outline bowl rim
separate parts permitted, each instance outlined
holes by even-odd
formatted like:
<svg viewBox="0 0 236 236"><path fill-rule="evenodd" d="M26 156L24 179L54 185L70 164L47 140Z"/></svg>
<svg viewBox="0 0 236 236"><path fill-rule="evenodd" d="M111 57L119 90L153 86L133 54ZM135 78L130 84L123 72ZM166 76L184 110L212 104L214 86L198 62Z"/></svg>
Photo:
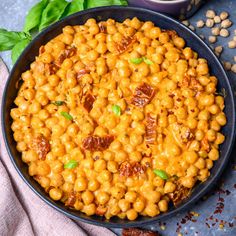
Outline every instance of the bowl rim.
<svg viewBox="0 0 236 236"><path fill-rule="evenodd" d="M232 151L235 138L235 102L232 87L232 83L229 79L227 74L222 64L216 56L213 51L196 33L192 31L186 26L180 22L167 15L157 12L151 10L134 7L112 6L106 7L100 7L84 10L71 15L53 24L38 34L25 49L16 62L11 71L5 86L2 99L1 110L1 120L3 136L4 141L7 151L14 166L16 170L23 180L36 195L42 200L50 206L60 212L72 219L79 220L83 222L105 227L112 228L119 228L138 227L148 225L158 221L165 218L173 216L185 210L198 200L204 195L213 187L215 182L219 179L229 160L231 151ZM41 194L39 191L34 188L30 181L26 179L20 169L17 165L15 158L10 148L10 143L7 137L7 131L5 121L6 112L7 92L13 73L16 69L19 62L25 55L34 43L38 41L38 39L47 34L53 29L60 26L65 21L91 13L95 13L101 11L107 10L108 11L112 9L120 11L125 10L134 11L154 15L157 17L161 17L164 19L169 21L175 25L179 25L182 29L187 31L194 37L201 41L204 46L211 54L215 61L215 66L218 66L223 74L226 82L229 88L229 93L228 95L233 105L232 130L231 134L229 137L229 142L230 146L228 147L224 156L224 160L220 166L217 170L215 174L203 188L180 206L170 211L161 214L155 217L145 219L142 221L128 221L128 219L126 223L120 223L110 222L104 219L104 221L90 218L86 218L86 216L79 216L69 209L61 206L55 201L51 201L46 198L45 194Z"/></svg>

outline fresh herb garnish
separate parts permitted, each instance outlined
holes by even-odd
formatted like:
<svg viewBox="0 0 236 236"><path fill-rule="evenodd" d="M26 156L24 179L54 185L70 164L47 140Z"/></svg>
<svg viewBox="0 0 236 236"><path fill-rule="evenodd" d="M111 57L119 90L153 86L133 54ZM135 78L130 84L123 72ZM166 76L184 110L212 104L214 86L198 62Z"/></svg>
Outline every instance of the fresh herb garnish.
<svg viewBox="0 0 236 236"><path fill-rule="evenodd" d="M113 105L112 108L113 113L118 116L122 115L121 114L121 110L120 106L116 105Z"/></svg>
<svg viewBox="0 0 236 236"><path fill-rule="evenodd" d="M25 23L24 27L23 32L8 31L4 29L0 29L0 51L12 50L12 59L13 65L17 59L20 55L24 49L30 42L32 39L31 33L35 33L44 29L53 23L61 19L74 13L85 9L102 6L120 5L127 6L127 0L74 0L70 1L64 0L41 0L32 7L29 11L25 19Z"/></svg>
<svg viewBox="0 0 236 236"><path fill-rule="evenodd" d="M153 170L154 173L162 179L165 180L169 179L168 178L168 176L166 172L162 170L154 169L156 170Z"/></svg>
<svg viewBox="0 0 236 236"><path fill-rule="evenodd" d="M64 104L64 101L55 101L51 103L55 105L57 106L60 106Z"/></svg>
<svg viewBox="0 0 236 236"><path fill-rule="evenodd" d="M78 162L74 160L70 160L67 164L64 165L64 168L67 169L72 169L76 167L77 167L78 163Z"/></svg>
<svg viewBox="0 0 236 236"><path fill-rule="evenodd" d="M67 112L63 112L63 110L60 114L66 118L68 120L73 120L73 117Z"/></svg>
<svg viewBox="0 0 236 236"><path fill-rule="evenodd" d="M140 58L131 58L130 61L131 63L136 64L141 64L139 63L143 62L143 58L142 57Z"/></svg>

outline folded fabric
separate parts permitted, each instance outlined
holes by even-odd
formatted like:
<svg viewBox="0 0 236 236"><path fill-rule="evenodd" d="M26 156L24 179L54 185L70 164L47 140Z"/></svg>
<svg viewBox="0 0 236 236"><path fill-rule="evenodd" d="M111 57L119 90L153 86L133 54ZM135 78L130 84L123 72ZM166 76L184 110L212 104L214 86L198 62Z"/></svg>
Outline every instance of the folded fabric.
<svg viewBox="0 0 236 236"><path fill-rule="evenodd" d="M104 236L111 236L115 235L109 230L105 228L92 225L77 221L72 220L52 208L42 201L39 197L35 195L21 178L15 170L8 154L3 140L2 131L1 129L0 136L0 187L0 235L3 236L24 236L38 235L63 236L81 236L88 235L95 236L99 235ZM0 101L2 101L3 90L8 77L8 72L6 67L0 58Z"/></svg>

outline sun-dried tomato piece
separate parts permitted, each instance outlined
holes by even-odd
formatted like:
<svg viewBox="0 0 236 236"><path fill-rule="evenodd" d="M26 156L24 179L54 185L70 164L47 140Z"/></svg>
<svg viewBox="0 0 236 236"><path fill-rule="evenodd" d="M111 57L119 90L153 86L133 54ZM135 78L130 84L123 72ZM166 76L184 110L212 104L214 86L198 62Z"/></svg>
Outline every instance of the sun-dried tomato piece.
<svg viewBox="0 0 236 236"><path fill-rule="evenodd" d="M146 169L144 166L137 162L133 163L132 162L132 167L133 175L139 175L144 173Z"/></svg>
<svg viewBox="0 0 236 236"><path fill-rule="evenodd" d="M206 136L201 140L201 144L202 150L203 150L207 152L211 151L210 150L210 146L209 142L207 138L207 136Z"/></svg>
<svg viewBox="0 0 236 236"><path fill-rule="evenodd" d="M168 194L174 205L174 206L178 206L182 201L188 197L191 191L191 189L185 187L177 181L176 182L176 186L177 186L174 192L169 194Z"/></svg>
<svg viewBox="0 0 236 236"><path fill-rule="evenodd" d="M155 92L154 88L149 85L145 83L141 84L143 85L138 86L135 90L133 97L131 101L131 105L132 104L138 107L143 107L149 103L153 97Z"/></svg>
<svg viewBox="0 0 236 236"><path fill-rule="evenodd" d="M107 208L103 206L98 206L96 210L96 214L101 216L105 215L105 214L107 210Z"/></svg>
<svg viewBox="0 0 236 236"><path fill-rule="evenodd" d="M119 172L121 176L129 177L133 175L132 167L131 163L130 163L128 161L121 163L121 164L119 168Z"/></svg>
<svg viewBox="0 0 236 236"><path fill-rule="evenodd" d="M81 70L77 72L77 79L79 80L80 79L86 74L90 73L90 70L85 68L83 69L81 69Z"/></svg>
<svg viewBox="0 0 236 236"><path fill-rule="evenodd" d="M38 155L39 159L41 160L45 160L47 154L50 150L50 146L49 141L42 135L40 135L38 136L32 140L31 147Z"/></svg>
<svg viewBox="0 0 236 236"><path fill-rule="evenodd" d="M76 47L72 46L72 47L67 48L63 51L61 53L57 59L56 59L55 63L57 66L61 66L61 65L65 59L71 57L75 55L77 50Z"/></svg>
<svg viewBox="0 0 236 236"><path fill-rule="evenodd" d="M93 104L95 100L95 98L92 94L88 93L87 93L84 98L84 100L83 105L85 109L89 112L90 112L93 106Z"/></svg>
<svg viewBox="0 0 236 236"><path fill-rule="evenodd" d="M84 149L92 151L103 151L107 149L114 140L114 136L110 135L104 136L105 137L100 137L96 135L91 135L84 139L82 143Z"/></svg>
<svg viewBox="0 0 236 236"><path fill-rule="evenodd" d="M121 164L119 168L119 172L121 176L128 177L135 175L139 175L144 173L146 169L146 167L137 162L131 163L127 161L126 161L122 163Z"/></svg>
<svg viewBox="0 0 236 236"><path fill-rule="evenodd" d="M178 38L178 35L176 31L174 30L162 30L162 31L167 33L170 37L172 40L176 38L177 36Z"/></svg>
<svg viewBox="0 0 236 236"><path fill-rule="evenodd" d="M73 207L76 201L76 192L72 191L71 193L70 191L67 201L65 203L66 206Z"/></svg>
<svg viewBox="0 0 236 236"><path fill-rule="evenodd" d="M45 64L45 75L50 76L48 75L56 74L56 72L57 72L59 68L56 64L52 63L48 64Z"/></svg>
<svg viewBox="0 0 236 236"><path fill-rule="evenodd" d="M144 229L134 228L125 228L127 229L123 229L122 232L122 236L160 236L159 232L155 231L148 230Z"/></svg>
<svg viewBox="0 0 236 236"><path fill-rule="evenodd" d="M122 54L123 53L133 45L136 40L136 37L133 37L129 36L127 37L123 37L121 41L122 42L116 43L116 49L118 54Z"/></svg>
<svg viewBox="0 0 236 236"><path fill-rule="evenodd" d="M198 80L194 77L187 75L185 75L182 82L178 85L181 87L193 89L194 91L198 92L203 90L203 87Z"/></svg>
<svg viewBox="0 0 236 236"><path fill-rule="evenodd" d="M154 144L156 139L156 130L157 124L156 117L154 117L149 113L147 114L146 123L146 133L145 137L147 145L148 144Z"/></svg>

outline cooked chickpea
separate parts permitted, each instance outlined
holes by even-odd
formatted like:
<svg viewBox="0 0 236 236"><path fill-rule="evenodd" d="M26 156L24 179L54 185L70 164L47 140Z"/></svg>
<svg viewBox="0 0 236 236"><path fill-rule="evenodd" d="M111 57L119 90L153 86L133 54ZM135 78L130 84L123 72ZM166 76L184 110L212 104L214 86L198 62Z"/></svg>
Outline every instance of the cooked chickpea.
<svg viewBox="0 0 236 236"><path fill-rule="evenodd" d="M62 190L61 190L57 188L52 188L49 192L50 197L54 200L57 201L61 199L62 197Z"/></svg>

